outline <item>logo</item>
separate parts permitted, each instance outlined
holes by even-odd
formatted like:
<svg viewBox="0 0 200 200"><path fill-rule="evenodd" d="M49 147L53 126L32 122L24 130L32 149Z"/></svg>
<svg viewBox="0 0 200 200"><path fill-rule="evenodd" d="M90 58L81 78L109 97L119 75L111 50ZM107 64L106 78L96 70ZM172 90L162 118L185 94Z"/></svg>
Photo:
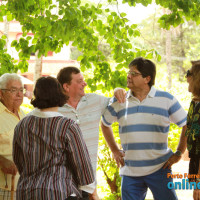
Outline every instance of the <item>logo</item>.
<svg viewBox="0 0 200 200"><path fill-rule="evenodd" d="M196 183L197 182L189 182L189 180L188 178L196 179L194 178L200 178L200 175L194 174L186 174L188 173L180 174L174 174L168 173L167 176L167 178L174 178L181 179L180 181L176 182L168 182L167 186L169 190L170 189L181 190L186 190L190 189L191 190L196 189L200 189L200 182Z"/></svg>

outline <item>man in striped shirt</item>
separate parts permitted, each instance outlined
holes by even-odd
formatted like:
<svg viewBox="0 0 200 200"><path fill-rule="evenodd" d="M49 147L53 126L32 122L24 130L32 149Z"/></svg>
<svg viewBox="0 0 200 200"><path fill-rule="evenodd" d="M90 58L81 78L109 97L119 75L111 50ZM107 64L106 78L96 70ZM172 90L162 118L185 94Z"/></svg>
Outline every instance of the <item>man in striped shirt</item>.
<svg viewBox="0 0 200 200"><path fill-rule="evenodd" d="M175 190L169 190L167 186L168 182L174 181L170 178L167 178L167 174L171 172L171 165L179 161L186 148L186 138L185 134L186 124L186 113L181 106L175 97L167 92L158 90L153 87L156 74L156 66L152 61L142 58L135 58L129 65L129 71L127 77L127 86L130 90L127 93L125 103L118 103L116 99L112 98L102 118L102 129L105 137L116 159L116 161L122 165L120 172L122 176L122 200L141 200L145 199L146 193L148 188L153 192L154 199L171 200L176 200L177 198ZM168 148L168 134L171 121L181 127L183 127L178 147L176 153L173 153L171 149ZM121 142L125 155L124 160L122 158L113 136L108 130L110 125L117 121L119 124L119 130Z"/></svg>
<svg viewBox="0 0 200 200"><path fill-rule="evenodd" d="M60 82L66 94L69 98L65 105L59 108L58 112L62 113L64 116L72 119L77 122L81 130L86 144L88 149L91 160L94 173L96 175L97 156L99 137L99 125L100 119L108 104L109 98L93 93L85 93L84 89L87 84L84 80L84 78L82 74L78 68L71 66L61 69L57 76L58 81ZM88 192L97 186L95 185L91 185L82 187L81 189ZM123 94L124 90L123 89L115 90L115 96ZM88 199L88 193L83 191L83 196L85 196L85 199ZM112 130L109 128L110 132Z"/></svg>

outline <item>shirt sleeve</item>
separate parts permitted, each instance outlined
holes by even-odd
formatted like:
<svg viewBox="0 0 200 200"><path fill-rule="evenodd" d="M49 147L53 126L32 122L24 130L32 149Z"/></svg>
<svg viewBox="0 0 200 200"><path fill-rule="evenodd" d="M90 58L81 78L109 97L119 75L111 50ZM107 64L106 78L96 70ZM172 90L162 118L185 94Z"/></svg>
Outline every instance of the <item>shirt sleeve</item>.
<svg viewBox="0 0 200 200"><path fill-rule="evenodd" d="M184 127L182 126L186 125L187 118L187 114L181 105L175 97L173 97L173 100L172 98L171 103L168 111L169 113L169 117L170 121L174 123L180 127Z"/></svg>
<svg viewBox="0 0 200 200"><path fill-rule="evenodd" d="M102 95L98 95L100 105L101 109L101 116L105 111L105 110L109 103L110 99L109 97L106 97Z"/></svg>
<svg viewBox="0 0 200 200"><path fill-rule="evenodd" d="M79 189L84 191L88 193L93 193L96 187L96 182L93 182L93 183L86 186L80 186Z"/></svg>
<svg viewBox="0 0 200 200"><path fill-rule="evenodd" d="M111 98L109 103L102 117L102 123L106 126L110 126L110 125L118 120L117 115L118 117L117 106L117 100L114 96L113 98Z"/></svg>
<svg viewBox="0 0 200 200"><path fill-rule="evenodd" d="M80 129L77 124L76 124L73 122L68 130L68 134L66 134L68 142L68 147L67 158L69 159L70 163L70 168L73 170L75 177L74 177L79 185L82 186L90 184L94 182L94 176L91 162L87 148L85 143Z"/></svg>
<svg viewBox="0 0 200 200"><path fill-rule="evenodd" d="M13 132L14 130L13 129L7 132L1 133L0 134L0 155L6 157L8 159L12 160L11 156L12 154L12 146Z"/></svg>

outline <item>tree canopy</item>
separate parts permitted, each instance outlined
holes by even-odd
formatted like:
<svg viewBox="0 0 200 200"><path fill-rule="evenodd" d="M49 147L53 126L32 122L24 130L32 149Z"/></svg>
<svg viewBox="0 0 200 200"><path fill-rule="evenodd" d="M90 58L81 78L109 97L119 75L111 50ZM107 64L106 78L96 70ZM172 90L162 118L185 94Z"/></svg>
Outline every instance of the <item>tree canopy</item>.
<svg viewBox="0 0 200 200"><path fill-rule="evenodd" d="M15 40L11 44L19 53L20 63L14 63L4 47L5 42L5 38L1 38L0 43L0 74L4 73L12 68L16 71L17 69L26 70L28 65L27 61L30 57L31 53L38 51L38 56L47 55L48 51L59 52L65 43L67 46L70 42L82 53L78 58L81 66L81 70L91 69L93 76L88 78L87 82L92 91L99 89L104 89L109 90L115 87L119 86L123 87L126 82L125 69L133 58L140 56L160 60L160 55L153 49L143 49L133 46L131 42L131 37L140 37L140 32L136 24L129 24L125 13L115 12L108 5L110 4L118 6L118 0L107 0L96 3L82 0L17 0L9 0L0 3L0 22L6 16L8 21L15 20L19 21L22 26L22 36L19 41ZM155 3L170 10L169 14L162 15L158 21L161 27L168 29L171 25L176 26L185 20L192 20L199 24L200 22L199 10L200 6L200 0L192 0L184 1L176 0L172 1L156 0ZM115 66L115 70L112 70L111 63L104 52L100 47L101 43L107 44L111 52L111 58ZM123 0L123 3L128 3L130 7L140 3L146 6L152 3L152 0ZM29 33L34 33L34 38L27 35Z"/></svg>

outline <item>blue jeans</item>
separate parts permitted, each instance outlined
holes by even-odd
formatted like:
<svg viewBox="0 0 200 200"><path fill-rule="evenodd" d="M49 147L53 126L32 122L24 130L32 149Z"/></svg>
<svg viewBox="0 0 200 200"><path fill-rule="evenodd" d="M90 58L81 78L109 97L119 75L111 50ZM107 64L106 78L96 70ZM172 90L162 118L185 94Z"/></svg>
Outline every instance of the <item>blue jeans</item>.
<svg viewBox="0 0 200 200"><path fill-rule="evenodd" d="M172 178L167 178L167 173L171 173L171 169L165 169L161 168L161 169L149 175L137 177L126 176L122 176L122 200L144 200L146 196L147 190L148 188L152 191L154 199L157 200L178 200L174 189L168 189L167 185L169 181L170 182L174 182Z"/></svg>

